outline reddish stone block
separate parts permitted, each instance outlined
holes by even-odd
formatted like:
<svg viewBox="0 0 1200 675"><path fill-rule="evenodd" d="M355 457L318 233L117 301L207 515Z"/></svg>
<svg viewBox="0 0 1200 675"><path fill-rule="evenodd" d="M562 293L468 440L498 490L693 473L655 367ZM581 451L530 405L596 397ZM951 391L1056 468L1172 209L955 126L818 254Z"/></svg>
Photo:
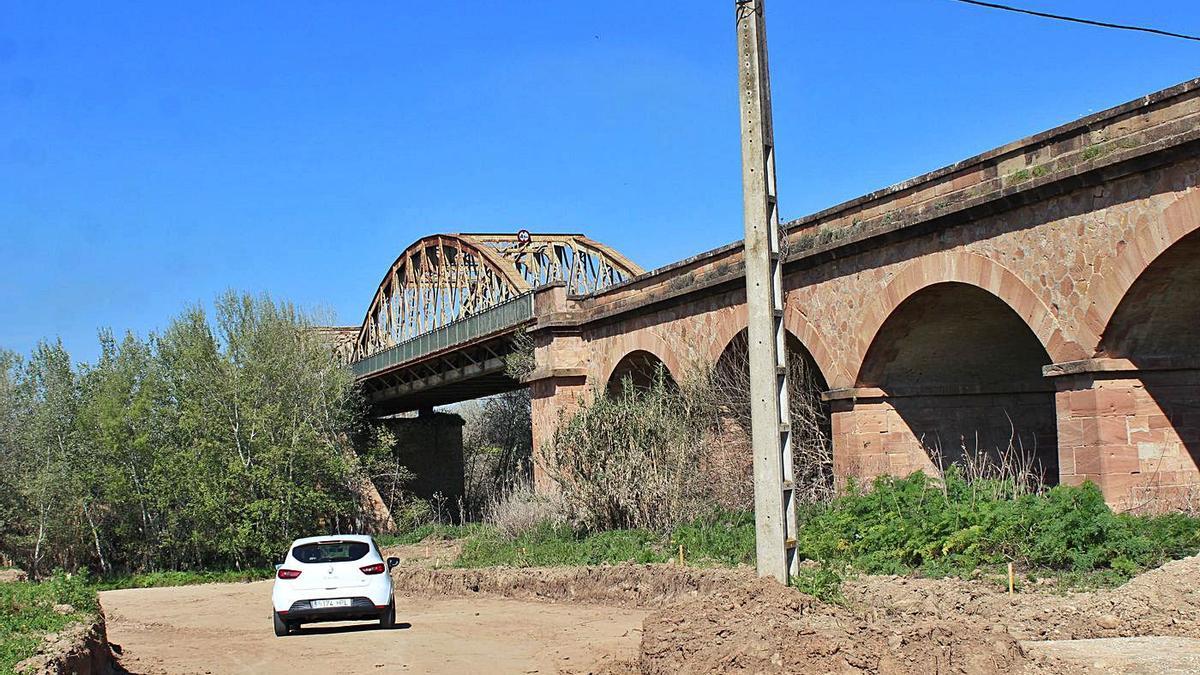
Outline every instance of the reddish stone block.
<svg viewBox="0 0 1200 675"><path fill-rule="evenodd" d="M1081 420L1082 427L1083 445L1088 446L1107 446L1113 444L1119 444L1124 445L1130 443L1125 417L1094 417Z"/></svg>
<svg viewBox="0 0 1200 675"><path fill-rule="evenodd" d="M1100 449L1095 447L1084 447L1082 448L1077 448L1074 453L1074 470L1076 474L1094 474L1098 475L1102 473L1102 454Z"/></svg>
<svg viewBox="0 0 1200 675"><path fill-rule="evenodd" d="M1152 414L1148 416L1148 426L1150 430L1172 429L1173 425L1170 419L1166 415L1160 414Z"/></svg>
<svg viewBox="0 0 1200 675"><path fill-rule="evenodd" d="M1133 392L1128 389L1110 388L1071 392L1069 403L1071 417L1088 417L1126 415L1132 415L1137 413Z"/></svg>
<svg viewBox="0 0 1200 675"><path fill-rule="evenodd" d="M1098 485L1101 485L1099 474L1075 474L1068 476L1064 476L1060 479L1062 484L1079 487L1085 482L1091 482Z"/></svg>
<svg viewBox="0 0 1200 675"><path fill-rule="evenodd" d="M1076 473L1074 457L1074 450L1067 448L1060 448L1058 452L1059 474L1063 476Z"/></svg>
<svg viewBox="0 0 1200 675"><path fill-rule="evenodd" d="M1072 448L1084 445L1083 420L1075 419L1066 419L1060 418L1057 425L1059 446L1063 448Z"/></svg>
<svg viewBox="0 0 1200 675"><path fill-rule="evenodd" d="M1103 473L1108 474L1134 474L1139 472L1141 465L1136 448L1129 446L1122 446L1108 445L1103 448L1103 457L1102 461Z"/></svg>

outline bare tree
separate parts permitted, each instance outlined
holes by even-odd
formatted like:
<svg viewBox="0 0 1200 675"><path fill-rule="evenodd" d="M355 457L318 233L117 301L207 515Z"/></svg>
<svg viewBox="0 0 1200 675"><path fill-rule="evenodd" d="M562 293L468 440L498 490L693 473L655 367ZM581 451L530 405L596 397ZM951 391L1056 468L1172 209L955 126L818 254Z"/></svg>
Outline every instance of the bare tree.
<svg viewBox="0 0 1200 675"><path fill-rule="evenodd" d="M789 345L788 356L790 404L790 422L792 430L793 454L798 499L803 502L817 502L829 500L834 494L833 460L828 405L819 397L824 387L819 375L795 345ZM729 443L736 444L736 450L744 456L745 471L750 472L749 444L750 425L748 335L743 331L737 335L711 370L709 391L719 418L713 422L720 430L718 437ZM752 491L746 497L752 499Z"/></svg>

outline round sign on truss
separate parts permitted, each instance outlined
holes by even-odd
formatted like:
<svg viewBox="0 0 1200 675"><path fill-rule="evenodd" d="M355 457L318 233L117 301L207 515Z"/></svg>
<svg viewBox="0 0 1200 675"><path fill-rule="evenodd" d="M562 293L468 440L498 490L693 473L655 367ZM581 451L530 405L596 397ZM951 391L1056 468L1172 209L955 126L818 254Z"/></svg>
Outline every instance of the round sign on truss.
<svg viewBox="0 0 1200 675"><path fill-rule="evenodd" d="M517 239L518 243L523 244L529 243L531 239L531 235L529 231L525 229L520 229L517 233Z"/></svg>

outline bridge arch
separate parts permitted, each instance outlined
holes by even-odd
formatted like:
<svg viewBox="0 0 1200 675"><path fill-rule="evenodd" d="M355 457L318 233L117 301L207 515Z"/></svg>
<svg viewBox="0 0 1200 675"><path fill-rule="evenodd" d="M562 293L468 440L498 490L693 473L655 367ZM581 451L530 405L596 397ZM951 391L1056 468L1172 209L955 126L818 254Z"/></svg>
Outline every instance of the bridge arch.
<svg viewBox="0 0 1200 675"><path fill-rule="evenodd" d="M856 353L857 370L860 380L863 361L870 346L876 341L877 335L884 323L904 301L926 287L944 282L957 282L981 288L1002 301L1018 315L1039 340L1054 362L1068 361L1087 358L1083 348L1077 343L1067 338L1055 316L1041 299L1016 275L1002 265L984 256L963 251L946 251L911 262L898 273L866 308L857 336Z"/></svg>
<svg viewBox="0 0 1200 675"><path fill-rule="evenodd" d="M832 423L829 403L822 400L822 394L830 388L825 376L805 343L789 328L785 337L789 370L789 420L792 431L793 464L801 500L823 496L833 487ZM724 437L718 453L719 463L727 474L740 480L745 487L752 484L752 452L750 448L749 340L748 329L743 327L727 340L718 358L714 360L712 385L720 413Z"/></svg>
<svg viewBox="0 0 1200 675"><path fill-rule="evenodd" d="M1099 384L1110 397L1119 392L1124 405L1104 410L1110 421L1112 447L1131 448L1124 466L1113 465L1112 472L1136 473L1137 487L1132 496L1137 502L1157 497L1167 503L1185 504L1200 484L1200 293L1200 228L1180 238L1147 263L1122 298L1102 334L1098 350L1101 356L1118 359L1116 370L1102 375Z"/></svg>
<svg viewBox="0 0 1200 675"><path fill-rule="evenodd" d="M1043 376L1043 368L1053 360L1044 344L1022 314L996 294L976 284L955 280L926 284L903 298L880 325L867 349L857 375L855 414L874 415L885 454L909 457L890 469L895 474L923 468L935 472L957 462L985 459L998 463L1007 457L1035 464L1043 479L1054 484L1059 477L1055 396L1052 383Z"/></svg>
<svg viewBox="0 0 1200 675"><path fill-rule="evenodd" d="M642 375L653 375L655 367L659 364L665 369L665 373L673 383L685 375L684 365L666 340L648 329L642 329L627 335L619 336L607 350L609 357L599 371L602 377L603 387L612 393L625 375L634 376L635 384L646 384Z"/></svg>
<svg viewBox="0 0 1200 675"><path fill-rule="evenodd" d="M1103 283L1094 284L1089 310L1090 320L1104 329L1095 336L1098 355L1116 355L1123 348L1115 342L1114 332L1125 322L1117 313L1130 307L1132 298L1137 297L1135 285L1144 289L1153 284L1162 284L1168 268L1178 271L1180 267L1179 251L1192 248L1200 228L1200 193L1193 191L1166 208L1160 218L1154 219L1139 227L1135 236L1124 244L1113 262L1113 269L1106 274ZM1169 251L1175 259L1162 260ZM1183 288L1176 283L1175 288Z"/></svg>
<svg viewBox="0 0 1200 675"><path fill-rule="evenodd" d="M833 358L834 353L828 348L822 335L803 313L796 308L790 299L785 305L784 325L790 337L796 341L810 359L822 381L834 387L847 379L843 369L838 367ZM732 341L742 333L747 331L748 321L747 307L743 303L729 310L730 314L717 323L709 348L709 365L715 365L728 349Z"/></svg>
<svg viewBox="0 0 1200 675"><path fill-rule="evenodd" d="M1102 333L1098 351L1103 356L1128 359L1137 363L1157 365L1153 362L1200 367L1200 280L1200 228L1176 241L1147 263L1125 292Z"/></svg>
<svg viewBox="0 0 1200 675"><path fill-rule="evenodd" d="M620 394L626 387L642 390L651 388L660 376L667 387L676 387L675 377L662 359L652 352L639 349L626 354L616 363L608 377L605 386L610 395Z"/></svg>

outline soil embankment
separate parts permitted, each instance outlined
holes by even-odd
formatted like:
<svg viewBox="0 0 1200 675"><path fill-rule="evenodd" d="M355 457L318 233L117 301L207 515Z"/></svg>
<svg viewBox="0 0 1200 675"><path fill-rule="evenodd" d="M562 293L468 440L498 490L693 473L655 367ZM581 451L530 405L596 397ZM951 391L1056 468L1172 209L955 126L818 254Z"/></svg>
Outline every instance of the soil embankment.
<svg viewBox="0 0 1200 675"><path fill-rule="evenodd" d="M103 613L98 613L90 623L72 623L63 631L47 636L47 640L40 653L17 664L15 671L27 675L107 675L112 672L111 654L106 636L106 623Z"/></svg>

